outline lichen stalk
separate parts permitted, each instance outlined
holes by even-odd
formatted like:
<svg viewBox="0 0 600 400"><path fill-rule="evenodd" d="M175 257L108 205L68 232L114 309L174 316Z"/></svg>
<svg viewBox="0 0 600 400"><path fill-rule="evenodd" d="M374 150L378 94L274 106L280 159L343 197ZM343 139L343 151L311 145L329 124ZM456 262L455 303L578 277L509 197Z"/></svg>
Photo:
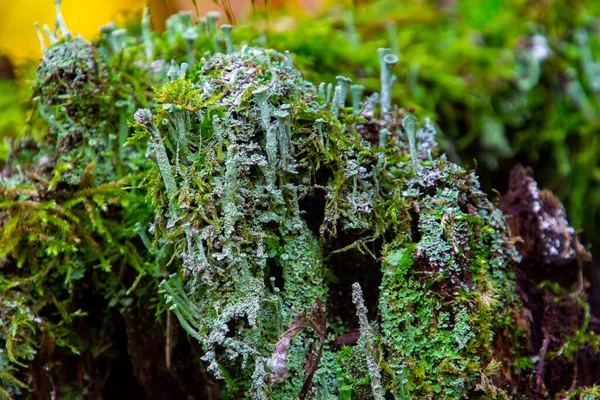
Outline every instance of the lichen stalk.
<svg viewBox="0 0 600 400"><path fill-rule="evenodd" d="M190 27L183 33L183 37L187 44L187 61L190 66L193 66L195 63L195 50L194 45L199 35L197 31L194 27Z"/></svg>
<svg viewBox="0 0 600 400"><path fill-rule="evenodd" d="M148 7L144 7L143 11L143 15L141 25L141 33L145 49L146 60L151 61L154 57L154 53L155 49L154 42L152 38L151 23L151 19Z"/></svg>
<svg viewBox="0 0 600 400"><path fill-rule="evenodd" d="M407 136L409 144L409 148L411 160L412 165L415 170L419 169L418 157L416 147L416 118L413 112L409 111L403 121L403 126Z"/></svg>
<svg viewBox="0 0 600 400"><path fill-rule="evenodd" d="M365 87L362 85L351 85L350 89L352 98L352 103L353 111L354 115L360 115L363 106L362 101L362 97L365 90Z"/></svg>
<svg viewBox="0 0 600 400"><path fill-rule="evenodd" d="M371 380L372 393L375 399L379 400L383 400L384 398L381 373L377 362L374 355L374 340L372 331L367 316L367 309L364 303L363 295L361 287L359 283L354 283L352 286L352 300L356 307L356 314L359 320L359 322L361 337L364 341L365 352L369 373Z"/></svg>
<svg viewBox="0 0 600 400"><path fill-rule="evenodd" d="M392 74L392 68L398 61L398 57L392 54L390 49L384 48L379 48L378 52L380 64L381 98L381 110L383 118L388 118L391 109L392 91L392 86L395 79Z"/></svg>
<svg viewBox="0 0 600 400"><path fill-rule="evenodd" d="M339 104L338 102L339 107L344 107L348 93L350 84L353 81L349 78L341 75L336 77L337 82L337 86L341 87L341 92L339 98Z"/></svg>
<svg viewBox="0 0 600 400"><path fill-rule="evenodd" d="M217 30L216 23L217 21L220 17L220 13L216 11L211 11L206 14L206 18L208 30L208 35L212 35L216 34Z"/></svg>
<svg viewBox="0 0 600 400"><path fill-rule="evenodd" d="M233 46L231 36L231 32L233 28L233 26L228 24L224 24L220 26L223 33L226 47L226 54L231 54L233 51Z"/></svg>

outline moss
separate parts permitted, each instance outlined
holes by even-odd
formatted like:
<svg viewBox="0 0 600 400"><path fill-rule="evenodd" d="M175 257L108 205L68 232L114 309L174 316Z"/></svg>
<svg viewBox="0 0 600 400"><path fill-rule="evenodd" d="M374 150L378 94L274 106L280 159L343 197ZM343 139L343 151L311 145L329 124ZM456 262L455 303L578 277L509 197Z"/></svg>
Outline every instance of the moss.
<svg viewBox="0 0 600 400"><path fill-rule="evenodd" d="M141 191L123 188L137 185L140 153L138 149L122 149L128 134L127 118L135 101L131 97L134 87L128 79L134 74L142 86L146 75L145 71L115 58L105 57L97 46L79 37L74 39L63 33L63 37L50 36L54 44L45 52L33 83L29 134L15 146L1 174L0 215L2 269L0 280L3 301L0 336L7 351L2 357L4 387L25 390L31 385L41 390L68 370L53 366L57 358L94 353L105 338L81 332L93 326L109 337L114 328L109 317L112 310L123 315L136 306L139 299L148 295L147 286L155 286L153 261L144 248L138 247L135 223L146 219L149 211ZM71 379L61 390L74 395L88 391ZM91 317L98 297L106 311L102 318ZM83 373L94 374L80 363ZM47 368L47 373L38 374L37 368ZM105 352L107 359L115 355ZM83 320L92 321L87 327Z"/></svg>

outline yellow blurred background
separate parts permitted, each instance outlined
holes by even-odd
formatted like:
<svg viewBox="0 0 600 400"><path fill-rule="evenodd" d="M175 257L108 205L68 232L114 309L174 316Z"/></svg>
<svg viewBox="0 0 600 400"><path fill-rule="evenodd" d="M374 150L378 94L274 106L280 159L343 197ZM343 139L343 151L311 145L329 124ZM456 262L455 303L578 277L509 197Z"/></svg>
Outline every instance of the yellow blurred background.
<svg viewBox="0 0 600 400"><path fill-rule="evenodd" d="M120 22L128 13L139 12L148 3L150 7L154 28L161 30L164 26L164 20L172 13L182 10L189 10L195 12L196 8L190 0L63 0L61 9L68 27L72 32L76 32L89 39L99 34L99 27L111 21ZM42 27L45 23L53 30L55 23L55 10L53 0L0 0L0 55L7 55L14 60L21 60L25 58L37 58L41 56L40 44L34 26L36 20ZM268 0L269 7L280 7L284 5L288 8L314 9L324 2L324 0ZM237 18L242 18L252 10L252 0L227 0L226 2ZM211 0L198 0L197 5L198 12L202 15L211 10L218 10L223 11L220 5ZM221 0L217 3L226 3Z"/></svg>
<svg viewBox="0 0 600 400"><path fill-rule="evenodd" d="M40 27L46 24L53 30L55 23L55 8L52 0L0 0L0 52L8 55L12 58L36 58L41 56L40 44L33 24L38 20ZM98 32L99 27L113 20L117 20L124 12L141 8L145 2L141 0L64 0L61 8L69 29L88 38L95 36Z"/></svg>

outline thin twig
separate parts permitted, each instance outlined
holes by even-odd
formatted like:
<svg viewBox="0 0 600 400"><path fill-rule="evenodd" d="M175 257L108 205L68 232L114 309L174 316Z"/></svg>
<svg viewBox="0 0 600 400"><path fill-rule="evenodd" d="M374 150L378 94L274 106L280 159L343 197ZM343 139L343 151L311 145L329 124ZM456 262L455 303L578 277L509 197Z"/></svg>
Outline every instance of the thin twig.
<svg viewBox="0 0 600 400"><path fill-rule="evenodd" d="M315 373L318 368L322 354L323 349L325 341L325 336L320 336L320 344L316 359L315 360L310 371L307 374L303 385L299 393L299 399L301 400L305 399L309 391L312 384L313 378Z"/></svg>
<svg viewBox="0 0 600 400"><path fill-rule="evenodd" d="M165 358L166 366L167 370L171 370L172 343L171 315L171 311L167 309L166 338Z"/></svg>
<svg viewBox="0 0 600 400"><path fill-rule="evenodd" d="M536 377L535 382L534 391L539 393L541 389L543 375L543 371L545 364L545 358L549 344L550 340L550 336L544 327L542 328L543 334L543 340L542 345L537 357L538 358L538 362L535 368Z"/></svg>
<svg viewBox="0 0 600 400"><path fill-rule="evenodd" d="M577 290L579 294L584 293L583 265L583 258L585 254L579 241L577 235L574 235L574 245L577 259L578 271L578 283Z"/></svg>

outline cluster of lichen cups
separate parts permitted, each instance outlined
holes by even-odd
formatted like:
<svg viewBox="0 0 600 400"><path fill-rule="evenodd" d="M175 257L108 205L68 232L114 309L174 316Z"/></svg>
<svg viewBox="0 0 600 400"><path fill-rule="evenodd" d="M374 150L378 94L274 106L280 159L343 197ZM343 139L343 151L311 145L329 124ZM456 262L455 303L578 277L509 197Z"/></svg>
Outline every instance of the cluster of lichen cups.
<svg viewBox="0 0 600 400"><path fill-rule="evenodd" d="M392 68L398 58L380 49L382 92L362 100L363 88L340 76L336 84L313 86L295 69L290 55L253 47L234 50L226 27L227 52L207 55L194 66L171 64L170 81L157 91L155 111L137 110L138 140L148 139L148 157L155 161L154 176L149 179L156 206L152 231L161 245L171 248L181 270L161 283L168 304L188 333L202 343L210 372L226 380L227 388L258 398L289 398L299 395L338 396L351 390L383 398L385 391L401 396L439 396L458 398L477 389L484 395L502 395L502 388L492 385L495 361L491 348L495 330L509 323L509 306L514 300L510 273L517 256L506 237L503 216L479 190L476 177L435 154L434 129L426 123L418 130L414 112L402 112L391 105ZM293 327L298 315L309 315L316 304L327 305L332 273L327 261L333 254L346 251L350 258L361 252L373 254L368 264L382 269L377 322L369 323L362 297L356 294L361 330L359 345L344 352L332 348L332 332L320 347L317 329L300 330L288 341L286 350L272 346ZM343 249L331 248L331 240L349 233L358 238ZM327 321L326 332L352 328L344 322ZM316 360L314 370L307 370L307 360ZM366 140L365 132L375 137L376 146ZM372 245L376 240L384 240L383 248ZM353 105L345 106L350 93Z"/></svg>
<svg viewBox="0 0 600 400"><path fill-rule="evenodd" d="M445 397L457 399L476 392L483 397L507 396L494 378L504 360L496 360L492 348L495 333L509 326L515 297L511 271L517 256L506 236L503 216L478 188L477 177L438 155L433 124L423 120L420 126L413 110L400 110L390 102L396 56L381 48L381 91L363 99L364 88L341 75L335 84L311 85L295 67L291 55L256 47L235 48L228 24L217 31L215 14L193 26L187 14L171 18L164 43L151 35L147 15L142 25L141 46L132 46L126 32L107 25L100 47L71 36L59 14L60 38L47 30L52 44L46 51L34 85L36 109L49 128L42 150L30 162L40 181L25 191L22 186L27 177L15 173L4 196L13 208L1 217L5 236L27 225L12 251L19 268L28 256L42 264L66 263L68 272L53 276L52 286L86 273L82 265L101 265L107 278L117 263L140 273L128 291L108 285L106 291L126 308L125 300L146 274L156 281L169 309L192 338L201 343L209 372L224 381L227 392L254 398L347 398L351 395L381 399L389 392L399 398ZM344 270L332 265L341 256L354 276L382 276L377 284L351 286L360 332L356 345L336 346L336 336L357 327L353 318L333 314L332 290ZM142 106L149 101L124 94L128 68L156 86L153 111L144 107L135 112L135 133L130 136L126 123L134 106ZM45 206L44 216L59 227L33 248L22 248ZM189 62L169 65L154 59L159 45L176 45L184 42ZM370 321L362 290L376 292L377 318ZM198 57L198 40L208 41L216 51ZM25 331L34 326L35 312L29 303L26 313ZM125 185L133 185L148 195L123 195ZM134 251L137 234L147 248ZM40 293L51 286L40 279ZM148 95L132 83L129 89ZM162 272L176 271L162 281ZM154 219L148 224L148 207ZM78 251L87 254L82 263ZM60 239L67 244L55 248Z"/></svg>

